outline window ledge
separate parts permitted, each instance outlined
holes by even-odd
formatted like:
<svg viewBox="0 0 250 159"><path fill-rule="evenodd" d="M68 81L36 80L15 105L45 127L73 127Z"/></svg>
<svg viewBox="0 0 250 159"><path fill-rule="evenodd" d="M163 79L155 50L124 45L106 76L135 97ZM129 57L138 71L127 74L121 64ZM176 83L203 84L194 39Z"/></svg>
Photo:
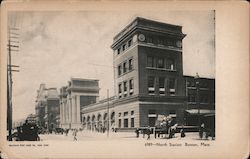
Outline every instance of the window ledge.
<svg viewBox="0 0 250 159"><path fill-rule="evenodd" d="M127 74L133 71L135 69L133 68L130 70L128 70L124 73L120 73L122 74L118 75L118 78L122 77L122 76Z"/></svg>
<svg viewBox="0 0 250 159"><path fill-rule="evenodd" d="M146 67L147 69L158 70L165 71L176 72L178 70L174 70L163 68L150 67Z"/></svg>

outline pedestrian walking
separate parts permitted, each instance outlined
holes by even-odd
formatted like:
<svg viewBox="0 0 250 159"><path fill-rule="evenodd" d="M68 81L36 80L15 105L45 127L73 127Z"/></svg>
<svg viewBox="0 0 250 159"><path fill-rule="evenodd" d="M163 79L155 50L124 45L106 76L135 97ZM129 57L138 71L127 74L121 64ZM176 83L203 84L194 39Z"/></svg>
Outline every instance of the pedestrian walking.
<svg viewBox="0 0 250 159"><path fill-rule="evenodd" d="M199 132L199 136L201 140L203 137L203 136L205 125L203 122L200 126Z"/></svg>
<svg viewBox="0 0 250 159"><path fill-rule="evenodd" d="M77 141L77 130L76 128L73 132L74 140L75 141Z"/></svg>
<svg viewBox="0 0 250 159"><path fill-rule="evenodd" d="M175 135L175 133L177 128L177 124L174 125L169 128L169 138L173 138Z"/></svg>
<svg viewBox="0 0 250 159"><path fill-rule="evenodd" d="M65 132L66 137L67 136L69 131L69 129L66 129Z"/></svg>
<svg viewBox="0 0 250 159"><path fill-rule="evenodd" d="M135 133L136 133L136 137L139 138L139 130L140 129L136 128Z"/></svg>
<svg viewBox="0 0 250 159"><path fill-rule="evenodd" d="M145 137L146 129L143 128L142 130L143 136L144 139Z"/></svg>
<svg viewBox="0 0 250 159"><path fill-rule="evenodd" d="M151 129L149 125L147 129L146 128L147 140L149 140L150 139Z"/></svg>
<svg viewBox="0 0 250 159"><path fill-rule="evenodd" d="M186 136L183 128L180 130L181 138L184 138Z"/></svg>

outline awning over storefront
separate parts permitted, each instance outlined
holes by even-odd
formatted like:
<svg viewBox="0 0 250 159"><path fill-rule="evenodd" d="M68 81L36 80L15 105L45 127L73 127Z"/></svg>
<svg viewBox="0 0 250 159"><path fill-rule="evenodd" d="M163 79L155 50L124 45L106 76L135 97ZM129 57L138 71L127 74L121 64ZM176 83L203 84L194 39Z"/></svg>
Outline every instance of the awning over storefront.
<svg viewBox="0 0 250 159"><path fill-rule="evenodd" d="M200 109L188 109L190 110L186 110L186 112L192 115L198 115L200 112L200 115L215 114L215 110L203 109L198 110Z"/></svg>
<svg viewBox="0 0 250 159"><path fill-rule="evenodd" d="M155 114L148 114L148 117L157 117L157 115Z"/></svg>

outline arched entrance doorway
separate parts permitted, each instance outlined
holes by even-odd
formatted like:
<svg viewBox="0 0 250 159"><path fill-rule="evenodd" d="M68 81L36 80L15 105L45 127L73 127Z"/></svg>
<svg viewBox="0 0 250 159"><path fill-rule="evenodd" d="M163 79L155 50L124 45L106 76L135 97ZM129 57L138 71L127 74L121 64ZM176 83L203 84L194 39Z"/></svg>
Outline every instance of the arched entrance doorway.
<svg viewBox="0 0 250 159"><path fill-rule="evenodd" d="M108 126L108 117L107 113L105 113L103 118L104 124L104 129L106 130Z"/></svg>
<svg viewBox="0 0 250 159"><path fill-rule="evenodd" d="M91 119L92 123L91 126L91 130L94 131L96 130L96 122L95 115L92 115L92 121Z"/></svg>
<svg viewBox="0 0 250 159"><path fill-rule="evenodd" d="M101 114L98 114L97 119L97 129L99 133L101 131L102 123L102 118Z"/></svg>
<svg viewBox="0 0 250 159"><path fill-rule="evenodd" d="M91 125L90 116L88 116L87 119L87 130L91 130Z"/></svg>
<svg viewBox="0 0 250 159"><path fill-rule="evenodd" d="M111 129L114 129L115 127L115 112L112 112L111 115L110 120L111 118Z"/></svg>
<svg viewBox="0 0 250 159"><path fill-rule="evenodd" d="M86 118L85 115L82 119L82 124L84 130L86 127Z"/></svg>

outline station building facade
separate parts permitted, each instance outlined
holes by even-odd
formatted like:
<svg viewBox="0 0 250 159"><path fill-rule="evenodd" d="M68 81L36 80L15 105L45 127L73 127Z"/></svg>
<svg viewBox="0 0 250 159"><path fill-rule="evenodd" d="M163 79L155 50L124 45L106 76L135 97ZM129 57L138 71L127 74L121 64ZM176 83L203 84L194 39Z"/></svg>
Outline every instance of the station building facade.
<svg viewBox="0 0 250 159"><path fill-rule="evenodd" d="M183 75L182 46L182 40L186 35L182 33L182 27L177 25L168 24L154 21L138 17L114 37L112 47L113 51L114 79L115 96L111 98L92 104L86 106L81 109L83 126L90 129L97 128L101 125L103 127L127 129L136 127L155 126L156 121L159 117L171 115L178 124L184 124L184 113L187 107L187 99L185 85L185 79Z"/></svg>
<svg viewBox="0 0 250 159"><path fill-rule="evenodd" d="M97 102L99 97L99 81L97 80L87 79L75 78L71 78L67 86L60 88L60 127L63 128L67 128L71 129L76 128L81 128L82 126L81 119L82 119L80 111L87 105Z"/></svg>

